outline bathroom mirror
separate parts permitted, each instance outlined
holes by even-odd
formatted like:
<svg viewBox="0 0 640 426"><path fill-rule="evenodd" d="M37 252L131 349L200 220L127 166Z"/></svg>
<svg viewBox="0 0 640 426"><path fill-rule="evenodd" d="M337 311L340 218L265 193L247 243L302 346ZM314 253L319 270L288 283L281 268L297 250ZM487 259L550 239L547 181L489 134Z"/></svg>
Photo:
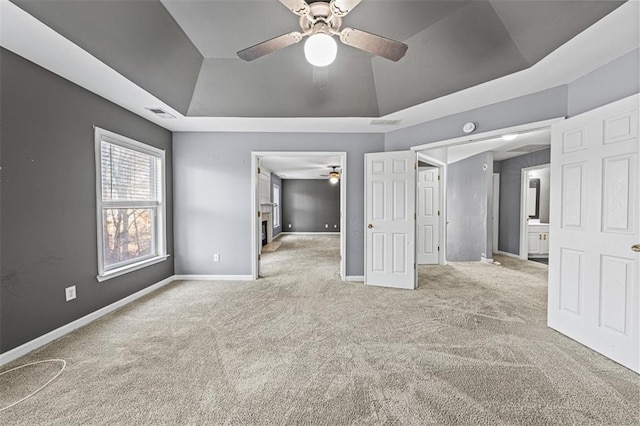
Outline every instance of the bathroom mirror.
<svg viewBox="0 0 640 426"><path fill-rule="evenodd" d="M540 219L540 178L531 178L529 181L529 188L527 196L527 214L528 218L533 219Z"/></svg>

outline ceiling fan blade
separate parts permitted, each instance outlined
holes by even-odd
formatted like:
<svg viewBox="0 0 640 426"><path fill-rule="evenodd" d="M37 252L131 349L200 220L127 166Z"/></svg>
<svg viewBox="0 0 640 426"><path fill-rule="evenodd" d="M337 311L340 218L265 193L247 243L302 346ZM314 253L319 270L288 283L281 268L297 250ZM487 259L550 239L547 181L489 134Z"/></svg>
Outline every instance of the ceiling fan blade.
<svg viewBox="0 0 640 426"><path fill-rule="evenodd" d="M242 59L246 61L251 61L273 52L274 52L288 46L298 43L304 36L300 33L296 31L281 35L237 52L237 55Z"/></svg>
<svg viewBox="0 0 640 426"><path fill-rule="evenodd" d="M346 28L341 31L340 36L341 41L345 44L371 53L375 55L380 56L393 61L397 61L404 56L408 48L406 44L363 31L350 28Z"/></svg>
<svg viewBox="0 0 640 426"><path fill-rule="evenodd" d="M279 0L282 4L295 14L299 16L304 16L308 14L310 10L309 6L305 0Z"/></svg>
<svg viewBox="0 0 640 426"><path fill-rule="evenodd" d="M330 5L331 9L334 14L340 17L344 17L356 7L362 0L331 0Z"/></svg>

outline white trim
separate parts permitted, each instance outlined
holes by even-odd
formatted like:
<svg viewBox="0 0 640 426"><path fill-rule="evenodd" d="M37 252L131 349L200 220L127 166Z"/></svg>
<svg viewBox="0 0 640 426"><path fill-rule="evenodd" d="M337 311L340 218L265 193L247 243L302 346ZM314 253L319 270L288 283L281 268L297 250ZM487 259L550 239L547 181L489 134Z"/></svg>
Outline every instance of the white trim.
<svg viewBox="0 0 640 426"><path fill-rule="evenodd" d="M0 355L0 366L8 363L62 337L67 334L96 320L103 316L144 296L156 290L169 284L175 280L175 276L171 276L157 283L152 285L91 313L47 333Z"/></svg>
<svg viewBox="0 0 640 426"><path fill-rule="evenodd" d="M500 185L501 173L494 172L492 177L493 189L492 193L493 197L492 209L493 221L493 239L492 237L493 252L497 252L499 245L499 229L500 217L499 213L500 199ZM497 201L497 212L495 209L496 203ZM496 184L496 179L497 181L497 187Z"/></svg>
<svg viewBox="0 0 640 426"><path fill-rule="evenodd" d="M340 275L342 280L346 280L346 273L347 255L346 246L347 192L347 153L343 151L270 151L251 151L251 213L251 262L252 268L251 275L254 280L258 279L259 271L259 261L258 256L260 252L261 245L259 239L258 230L260 226L257 214L259 204L258 195L258 184L257 171L260 162L260 158L273 156L282 157L295 157L306 156L310 157L327 156L341 156L340 201L340 231L327 234L340 234ZM312 233L318 235L320 235L324 233ZM282 232L278 235L289 233Z"/></svg>
<svg viewBox="0 0 640 426"><path fill-rule="evenodd" d="M480 261L483 263L487 263L492 264L494 263L494 259L492 258L487 258L483 256L482 255Z"/></svg>
<svg viewBox="0 0 640 426"><path fill-rule="evenodd" d="M252 275L174 275L174 280L179 281L252 281L253 279Z"/></svg>
<svg viewBox="0 0 640 426"><path fill-rule="evenodd" d="M261 239L258 234L258 230L261 229L261 218L257 216L259 206L259 202L258 198L259 194L259 175L257 171L259 167L259 158L253 152L251 155L251 201L250 205L251 231L252 240L251 245L251 276L253 280L257 280L259 275L259 259L261 248Z"/></svg>
<svg viewBox="0 0 640 426"><path fill-rule="evenodd" d="M281 232L279 235L283 234L288 235L340 235L340 234L339 230L338 232Z"/></svg>
<svg viewBox="0 0 640 426"><path fill-rule="evenodd" d="M492 139L508 133L527 133L549 128L552 125L558 122L565 120L565 117L558 117L552 119L529 123L490 131L476 134L459 137L420 145L409 148L414 151L429 150L441 147L446 147L468 143Z"/></svg>
<svg viewBox="0 0 640 426"><path fill-rule="evenodd" d="M98 282L102 282L128 273L137 270L165 261L170 255L167 255L160 256L155 256L151 258L121 267L116 269L110 270L106 272L102 275L97 275L96 278Z"/></svg>
<svg viewBox="0 0 640 426"><path fill-rule="evenodd" d="M526 207L529 182L528 172L530 171L550 168L550 163L546 163L521 169L521 186L520 190L521 192L520 215L519 222L520 220L520 233L519 256L520 259L524 260L528 260L528 236Z"/></svg>
<svg viewBox="0 0 640 426"><path fill-rule="evenodd" d="M355 276L351 275L353 276L347 276L345 277L345 281L352 282L364 282L364 276Z"/></svg>
<svg viewBox="0 0 640 426"><path fill-rule="evenodd" d="M418 160L422 160L427 163L433 166L438 167L438 171L440 179L439 190L440 195L439 197L440 211L441 213L439 221L439 245L440 249L439 254L439 265L447 265L446 257L447 225L447 210L446 193L447 187L446 183L447 169L447 163L421 152L417 152Z"/></svg>
<svg viewBox="0 0 640 426"><path fill-rule="evenodd" d="M520 256L512 253L501 251L496 251L495 254L503 255L504 256L513 258L520 259Z"/></svg>
<svg viewBox="0 0 640 426"><path fill-rule="evenodd" d="M94 137L96 184L96 219L98 266L98 274L96 278L100 282L125 274L132 271L164 261L168 257L166 246L166 161L165 150L150 145L104 129L94 125ZM153 191L160 195L160 200L149 200L138 202L121 202L103 201L102 190L102 142L117 146L152 157L159 161L159 176L152 180L154 185ZM140 259L135 259L123 265L109 269L105 266L103 237L104 231L103 211L106 206L118 208L149 208L153 210L154 214L152 234L153 256Z"/></svg>

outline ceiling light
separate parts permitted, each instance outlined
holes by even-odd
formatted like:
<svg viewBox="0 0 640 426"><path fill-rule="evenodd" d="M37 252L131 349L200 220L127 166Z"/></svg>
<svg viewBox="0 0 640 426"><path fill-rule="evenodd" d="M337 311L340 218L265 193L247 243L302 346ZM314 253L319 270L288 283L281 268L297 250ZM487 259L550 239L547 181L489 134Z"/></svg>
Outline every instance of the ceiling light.
<svg viewBox="0 0 640 426"><path fill-rule="evenodd" d="M317 67L323 67L331 64L335 59L337 55L337 45L332 36L324 33L317 33L310 36L305 43L304 48L305 57L310 64Z"/></svg>
<svg viewBox="0 0 640 426"><path fill-rule="evenodd" d="M337 184L339 181L340 177L340 173L336 170L338 167L339 166L328 166L332 168L332 170L328 175L330 184Z"/></svg>
<svg viewBox="0 0 640 426"><path fill-rule="evenodd" d="M502 138L505 141L511 141L515 140L518 136L518 134L505 134L507 135L503 135Z"/></svg>

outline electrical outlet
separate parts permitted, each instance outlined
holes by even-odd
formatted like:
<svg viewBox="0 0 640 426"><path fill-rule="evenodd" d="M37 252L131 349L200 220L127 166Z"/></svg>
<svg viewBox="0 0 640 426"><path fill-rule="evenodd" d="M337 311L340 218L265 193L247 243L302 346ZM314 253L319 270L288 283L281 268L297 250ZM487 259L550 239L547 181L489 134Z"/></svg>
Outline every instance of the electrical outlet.
<svg viewBox="0 0 640 426"><path fill-rule="evenodd" d="M213 258L214 262L219 262L220 260L220 255L218 254L214 254Z"/></svg>
<svg viewBox="0 0 640 426"><path fill-rule="evenodd" d="M76 286L73 286L65 288L65 293L66 301L68 301L72 300L76 298Z"/></svg>
<svg viewBox="0 0 640 426"><path fill-rule="evenodd" d="M291 228L293 226L290 224L288 224L288 228Z"/></svg>
<svg viewBox="0 0 640 426"><path fill-rule="evenodd" d="M337 229L337 225L335 223L334 225L334 229Z"/></svg>
<svg viewBox="0 0 640 426"><path fill-rule="evenodd" d="M330 226L327 224L325 224L325 228L328 228Z"/></svg>

